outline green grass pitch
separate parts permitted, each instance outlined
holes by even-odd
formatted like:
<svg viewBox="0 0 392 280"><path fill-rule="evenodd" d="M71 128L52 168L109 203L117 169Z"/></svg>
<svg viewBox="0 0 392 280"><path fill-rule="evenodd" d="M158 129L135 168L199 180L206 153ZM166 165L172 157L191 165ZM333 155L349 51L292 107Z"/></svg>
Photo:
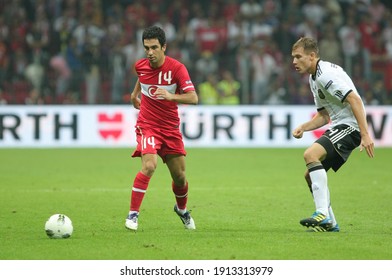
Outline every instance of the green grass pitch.
<svg viewBox="0 0 392 280"><path fill-rule="evenodd" d="M140 160L130 158L132 149L0 149L0 259L5 260L178 260L349 260L390 260L392 255L392 224L389 218L392 208L392 171L391 167L392 149L376 149L376 157L370 160L364 152L354 151L348 162L338 173L328 172L332 204L341 229L340 233L308 233L298 221L314 212L313 201L303 178L305 168L302 156L304 149L264 149L188 149L187 164L187 174L190 186L188 207L192 212L197 227L196 231L186 231L173 211L174 199L171 189L171 180L166 166L160 161L143 202L139 222L139 232L133 233L124 229L124 221L129 208L130 187L136 173L140 168ZM56 213L64 213L72 219L74 226L74 234L70 239L60 240L49 239L44 232L44 224L48 217Z"/></svg>

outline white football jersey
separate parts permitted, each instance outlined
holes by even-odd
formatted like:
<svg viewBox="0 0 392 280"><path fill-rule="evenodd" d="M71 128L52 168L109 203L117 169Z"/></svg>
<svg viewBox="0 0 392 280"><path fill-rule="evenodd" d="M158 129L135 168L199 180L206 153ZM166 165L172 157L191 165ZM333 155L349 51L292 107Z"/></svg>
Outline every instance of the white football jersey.
<svg viewBox="0 0 392 280"><path fill-rule="evenodd" d="M331 119L331 127L341 124L345 124L353 127L359 131L358 125L349 103L344 101L349 93L354 94L359 94L351 79L345 71L338 65L326 61L318 60L316 74L309 77L309 84L314 97L315 105L316 103L317 110L326 109Z"/></svg>

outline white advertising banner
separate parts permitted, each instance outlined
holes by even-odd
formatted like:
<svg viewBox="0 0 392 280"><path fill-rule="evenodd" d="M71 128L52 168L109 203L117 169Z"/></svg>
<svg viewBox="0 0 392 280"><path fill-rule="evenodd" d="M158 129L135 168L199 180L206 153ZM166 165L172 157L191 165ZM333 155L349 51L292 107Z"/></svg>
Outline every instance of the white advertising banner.
<svg viewBox="0 0 392 280"><path fill-rule="evenodd" d="M0 107L0 148L23 147L128 147L136 146L134 128L138 112L133 107L124 105L76 106L18 106L9 105ZM291 132L297 125L310 119L315 113L315 106L180 106L181 127L186 147L305 147L312 143L324 132L327 127L310 132L306 132L301 140L292 137ZM367 106L367 117L370 131L377 147L392 147L392 106Z"/></svg>

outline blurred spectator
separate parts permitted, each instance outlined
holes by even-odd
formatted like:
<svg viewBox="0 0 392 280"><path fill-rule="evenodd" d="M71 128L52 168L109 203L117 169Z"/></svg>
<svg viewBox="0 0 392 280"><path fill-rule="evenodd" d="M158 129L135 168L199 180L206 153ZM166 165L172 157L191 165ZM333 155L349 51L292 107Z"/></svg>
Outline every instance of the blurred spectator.
<svg viewBox="0 0 392 280"><path fill-rule="evenodd" d="M45 69L41 62L41 57L40 53L36 53L33 57L33 61L28 65L27 66L24 73L26 78L30 83L33 89L39 92L42 91L45 75Z"/></svg>
<svg viewBox="0 0 392 280"><path fill-rule="evenodd" d="M125 7L125 16L131 24L132 24L136 25L140 20L144 20L147 16L148 11L146 7L143 5L143 1L141 0L134 0L134 1Z"/></svg>
<svg viewBox="0 0 392 280"><path fill-rule="evenodd" d="M262 7L260 3L259 2L261 1L251 0L244 0L240 5L240 14L243 20L247 21L247 22L251 23L261 15L262 11Z"/></svg>
<svg viewBox="0 0 392 280"><path fill-rule="evenodd" d="M273 34L277 25L277 21L273 21L271 22L267 17L265 13L261 13L251 26L250 30L251 40L255 40L255 41L259 40L261 41L267 39L269 39Z"/></svg>
<svg viewBox="0 0 392 280"><path fill-rule="evenodd" d="M8 24L5 22L4 15L2 14L0 14L0 38L4 38L2 39L5 40L7 39L9 35L9 30L10 32Z"/></svg>
<svg viewBox="0 0 392 280"><path fill-rule="evenodd" d="M306 92L305 96L311 103L300 103L302 102L306 102L301 100L301 97L298 97L299 93L299 86L307 85L308 79L308 75L299 74L297 71L294 71L294 67L291 60L285 60L282 64L281 77L283 85L287 91L287 93L290 97L288 100L289 104L296 104L297 101L300 104L313 104L313 99L309 93L309 87L305 86Z"/></svg>
<svg viewBox="0 0 392 280"><path fill-rule="evenodd" d="M101 43L101 39L105 36L105 34L104 30L99 27L94 23L92 18L81 16L79 19L79 23L74 30L73 29L72 36L76 39L77 47L79 48L83 48L84 44L89 43L95 44L100 43Z"/></svg>
<svg viewBox="0 0 392 280"><path fill-rule="evenodd" d="M50 49L50 53L55 54L61 53L61 54L65 55L72 32L68 27L66 22L62 22L62 26L59 26L58 30L54 30L51 35L51 44L49 48Z"/></svg>
<svg viewBox="0 0 392 280"><path fill-rule="evenodd" d="M76 13L76 12L73 8L69 7L70 8L67 8L62 11L62 15L60 17L54 18L53 23L53 28L55 32L59 32L63 30L70 32L77 26Z"/></svg>
<svg viewBox="0 0 392 280"><path fill-rule="evenodd" d="M291 55L291 47L297 39L297 35L295 33L295 26L296 28L294 17L290 15L287 19L283 20L282 21L279 25L275 33L274 34L273 39L276 43L280 52L281 52L286 56Z"/></svg>
<svg viewBox="0 0 392 280"><path fill-rule="evenodd" d="M253 51L251 59L252 79L252 98L251 100L252 104L264 104L268 97L268 88L272 75L278 71L275 59L271 55L266 52L266 48L264 44L255 42L253 46Z"/></svg>
<svg viewBox="0 0 392 280"><path fill-rule="evenodd" d="M106 58L115 47L118 42L120 42L124 41L124 32L120 19L112 17L108 17L110 18L107 18L107 23L104 27L104 36L101 40L99 44L99 47L102 53L102 56ZM104 70L110 70L108 69L100 69L104 72L107 72ZM95 44L97 43L91 42Z"/></svg>
<svg viewBox="0 0 392 280"><path fill-rule="evenodd" d="M128 39L124 34L124 37L120 40L124 42L124 46L122 48L122 52L125 54L126 58L126 67L127 71L132 70L134 64L138 59L143 57L144 55L144 51L141 47L137 47L141 44L135 44L134 40Z"/></svg>
<svg viewBox="0 0 392 280"><path fill-rule="evenodd" d="M344 60L343 66L347 73L351 76L352 72L353 64L356 60L357 62L360 58L360 46L361 34L355 22L355 18L351 16L346 18L346 23L338 30L338 34L343 55L343 62Z"/></svg>
<svg viewBox="0 0 392 280"><path fill-rule="evenodd" d="M95 43L87 43L84 50L82 57L82 61L84 66L84 72L86 91L86 96L85 100L86 104L94 104L102 102L101 89L100 90L101 72L101 55L99 47L99 44Z"/></svg>
<svg viewBox="0 0 392 280"><path fill-rule="evenodd" d="M293 95L291 99L291 104L302 105L306 105L313 104L314 102L311 94L309 91L309 87L304 83L303 83L299 85L298 90L297 92L293 92Z"/></svg>
<svg viewBox="0 0 392 280"><path fill-rule="evenodd" d="M271 78L271 82L269 83L268 96L265 102L265 104L270 105L283 105L288 104L288 95L286 89L283 87L278 75L274 74Z"/></svg>
<svg viewBox="0 0 392 280"><path fill-rule="evenodd" d="M320 4L318 0L305 0L305 2L303 6L302 7L302 12L305 18L305 20L308 20L312 22L319 28L322 24L326 15L326 11L324 7Z"/></svg>
<svg viewBox="0 0 392 280"><path fill-rule="evenodd" d="M69 90L72 76L71 70L68 65L64 56L62 55L56 55L51 58L49 63L51 67L51 70L54 70L52 75L53 79L52 79L55 83L54 87L55 91L55 97L54 99L56 103L61 102L68 91Z"/></svg>
<svg viewBox="0 0 392 280"><path fill-rule="evenodd" d="M87 1L77 1L79 5L81 11L80 16L91 20L91 24L97 27L99 27L103 26L103 14L102 3L101 5L102 0L91 0Z"/></svg>
<svg viewBox="0 0 392 280"><path fill-rule="evenodd" d="M262 10L265 14L270 15L274 17L278 17L281 13L282 12L281 1L271 0L264 0L262 3Z"/></svg>
<svg viewBox="0 0 392 280"><path fill-rule="evenodd" d="M376 21L367 13L366 13L361 16L359 26L359 30L361 33L362 58L363 68L364 74L363 72L364 78L370 81L371 77L371 63L370 50L374 47L375 43L374 34L380 33L380 27Z"/></svg>
<svg viewBox="0 0 392 280"><path fill-rule="evenodd" d="M188 71L192 71L190 70L193 69L193 63L191 63L190 59L189 54L185 49L180 47L180 42L176 40L171 43L170 46L171 47L166 50L166 55L176 59L182 63L187 66Z"/></svg>
<svg viewBox="0 0 392 280"><path fill-rule="evenodd" d="M385 87L385 84L383 79L381 78L379 78L375 80L373 84L372 91L374 98L379 103L376 105L384 105L388 103L388 93Z"/></svg>
<svg viewBox="0 0 392 280"><path fill-rule="evenodd" d="M361 63L355 63L353 64L352 79L358 91L358 93L362 96L364 96L364 94L371 86L371 81L364 79L363 74L363 67Z"/></svg>
<svg viewBox="0 0 392 280"><path fill-rule="evenodd" d="M222 74L222 79L218 82L217 86L217 90L219 95L219 104L224 105L239 105L240 103L240 98L239 94L240 84L239 82L235 80L231 72L227 70L225 70Z"/></svg>
<svg viewBox="0 0 392 280"><path fill-rule="evenodd" d="M224 2L226 2L223 8L222 14L226 21L233 21L236 17L238 18L240 10L240 6L237 0L227 0Z"/></svg>
<svg viewBox="0 0 392 280"><path fill-rule="evenodd" d="M338 0L329 0L324 2L324 6L326 14L326 17L329 22L333 24L334 28L334 29L338 29L344 22L344 20L342 8Z"/></svg>
<svg viewBox="0 0 392 280"><path fill-rule="evenodd" d="M246 45L250 43L251 33L250 35L249 25L242 21L240 16L238 15L232 19L227 22L227 30L228 42L227 46L230 51L234 54L236 50L238 50L239 46L242 45Z"/></svg>
<svg viewBox="0 0 392 280"><path fill-rule="evenodd" d="M182 0L174 0L172 4L168 9L167 14L174 26L177 31L181 29L182 26L186 26L187 23L189 18L189 11L187 6L186 8L186 2Z"/></svg>
<svg viewBox="0 0 392 280"><path fill-rule="evenodd" d="M71 71L71 75L70 84L69 88L73 91L78 92L80 100L81 94L81 87L83 79L84 73L82 55L83 57L83 47L77 44L77 39L71 36L69 43L67 47L65 58L66 59L66 63Z"/></svg>
<svg viewBox="0 0 392 280"><path fill-rule="evenodd" d="M166 40L168 44L169 44L176 39L177 35L176 33L176 29L173 23L172 24L169 20L168 16L164 14L161 14L158 21L153 24L162 28L165 32L166 36Z"/></svg>
<svg viewBox="0 0 392 280"><path fill-rule="evenodd" d="M122 42L118 41L114 48L110 53L109 58L110 72L112 73L111 78L111 102L114 104L118 104L123 103L123 96L125 92L124 83L126 76L126 68L127 58L123 50Z"/></svg>
<svg viewBox="0 0 392 280"><path fill-rule="evenodd" d="M198 93L200 101L199 103L203 105L216 105L218 104L219 96L217 89L218 81L216 74L212 73L211 73L207 75L206 80L198 85Z"/></svg>
<svg viewBox="0 0 392 280"><path fill-rule="evenodd" d="M25 70L29 64L28 58L26 52L21 48L17 48L13 53L11 57L11 64L10 66L12 81L15 81L24 80Z"/></svg>
<svg viewBox="0 0 392 280"><path fill-rule="evenodd" d="M301 0L293 0L289 1L282 1L282 4L284 4L282 8L282 13L281 15L282 21L294 23L292 24L295 25L299 23L299 22L303 20L303 15L302 11Z"/></svg>
<svg viewBox="0 0 392 280"><path fill-rule="evenodd" d="M195 36L196 49L198 53L202 53L208 51L214 54L219 54L227 43L225 35L222 31L220 27L219 22L216 18L208 17L206 26L205 24L196 29L196 38Z"/></svg>
<svg viewBox="0 0 392 280"><path fill-rule="evenodd" d="M39 55L46 55L43 53L46 53L48 47L49 41L49 35L47 30L43 30L40 25L36 22L35 22L27 33L26 36L27 47L29 48L30 52L30 57L33 57Z"/></svg>
<svg viewBox="0 0 392 280"><path fill-rule="evenodd" d="M368 11L373 20L380 24L381 24L383 20L386 13L386 8L384 4L379 0L371 0L369 6L367 7L367 11Z"/></svg>
<svg viewBox="0 0 392 280"><path fill-rule="evenodd" d="M294 31L293 29L296 38L303 37L310 37L318 39L319 37L319 29L316 24L312 20L308 19L303 20L305 21L300 22L296 25Z"/></svg>
<svg viewBox="0 0 392 280"><path fill-rule="evenodd" d="M239 51L244 45L248 45L250 41L250 32L247 24L243 21L241 19L239 15L237 15L231 20L227 21L227 40L228 40L226 48L227 48L227 54L225 58L226 62L227 68L234 73L236 66L236 56Z"/></svg>
<svg viewBox="0 0 392 280"><path fill-rule="evenodd" d="M332 25L330 25L330 26L326 28L325 32L319 42L319 49L321 56L322 59L336 64L338 65L342 65L341 45L334 30Z"/></svg>
<svg viewBox="0 0 392 280"><path fill-rule="evenodd" d="M152 1L149 5L147 12L147 16L146 17L148 26L149 25L156 25L157 22L166 21L171 25L173 25L174 30L175 29L174 24L170 21L169 23L168 17L166 13L161 13L160 3L160 0L156 0L158 1ZM173 37L169 39L171 40L173 40L175 39L173 35L169 35L169 37ZM166 17L166 20L161 18L164 16ZM168 32L173 32L172 30L168 30Z"/></svg>
<svg viewBox="0 0 392 280"><path fill-rule="evenodd" d="M386 66L390 60L388 54L385 42L384 41L381 33L377 33L373 35L374 37L374 43L369 50L372 70L372 74L375 75L380 74L378 75L383 75L384 72L385 74Z"/></svg>
<svg viewBox="0 0 392 280"><path fill-rule="evenodd" d="M219 65L218 62L211 51L205 51L201 53L201 57L200 58L196 60L195 65L196 77L195 79L197 84L206 80L207 76L213 73L217 73L219 69Z"/></svg>

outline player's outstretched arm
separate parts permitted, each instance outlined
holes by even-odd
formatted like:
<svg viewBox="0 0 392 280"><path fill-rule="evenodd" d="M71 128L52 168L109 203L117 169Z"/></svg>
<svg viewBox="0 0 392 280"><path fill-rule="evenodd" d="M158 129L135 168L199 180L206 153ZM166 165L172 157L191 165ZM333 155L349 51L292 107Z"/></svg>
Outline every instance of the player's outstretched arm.
<svg viewBox="0 0 392 280"><path fill-rule="evenodd" d="M346 98L346 100L350 105L352 109L354 115L357 121L360 130L361 138L360 150L361 152L364 148L365 149L369 157L372 158L374 157L374 144L373 140L369 134L368 129L365 110L364 109L363 103L359 95L355 92L351 92Z"/></svg>
<svg viewBox="0 0 392 280"><path fill-rule="evenodd" d="M330 118L328 112L324 109L319 111L315 115L311 120L300 125L296 128L294 129L292 133L293 137L298 138L302 138L304 132L314 130L323 126L329 123Z"/></svg>

